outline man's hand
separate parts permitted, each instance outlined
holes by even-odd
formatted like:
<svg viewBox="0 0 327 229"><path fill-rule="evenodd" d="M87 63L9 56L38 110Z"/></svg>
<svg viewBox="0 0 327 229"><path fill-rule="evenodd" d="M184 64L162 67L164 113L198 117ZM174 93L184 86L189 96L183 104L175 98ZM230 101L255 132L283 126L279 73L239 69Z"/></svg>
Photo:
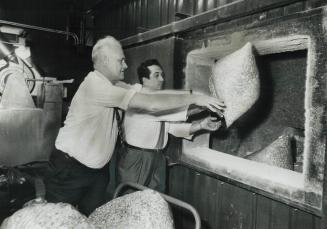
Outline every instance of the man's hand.
<svg viewBox="0 0 327 229"><path fill-rule="evenodd" d="M197 121L193 121L190 130L190 134L193 134L197 132L202 130L207 131L214 132L212 131L217 131L222 125L222 121L217 119L217 117L213 117L209 116L205 118Z"/></svg>
<svg viewBox="0 0 327 229"><path fill-rule="evenodd" d="M187 112L187 117L189 117L200 113L208 109L204 107L200 107L194 104L192 104L188 107Z"/></svg>
<svg viewBox="0 0 327 229"><path fill-rule="evenodd" d="M211 111L217 113L219 117L223 118L224 117L223 112L226 107L224 103L225 102L223 102L216 98L205 95L196 95L195 104L196 105L201 107L205 107Z"/></svg>
<svg viewBox="0 0 327 229"><path fill-rule="evenodd" d="M216 117L212 117L210 116L205 118L201 120L200 120L199 124L200 130L213 131L217 131L222 125L222 121L217 119Z"/></svg>

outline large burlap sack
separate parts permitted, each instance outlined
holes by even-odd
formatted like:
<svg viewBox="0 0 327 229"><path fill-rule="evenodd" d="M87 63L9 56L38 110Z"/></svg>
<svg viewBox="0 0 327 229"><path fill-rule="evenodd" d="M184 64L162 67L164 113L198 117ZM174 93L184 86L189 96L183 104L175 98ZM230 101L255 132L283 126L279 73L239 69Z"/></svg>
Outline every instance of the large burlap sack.
<svg viewBox="0 0 327 229"><path fill-rule="evenodd" d="M247 43L245 46L229 55L226 56L215 63L212 69L212 75L209 83L210 91L225 102L226 108L224 114L227 128L236 120L251 108L258 98L259 94L260 86L258 70L255 62L255 58L252 51L252 47L251 43Z"/></svg>
<svg viewBox="0 0 327 229"><path fill-rule="evenodd" d="M291 148L291 142L289 136L285 135L282 135L269 145L264 148L263 149L245 156L245 158L251 160L264 163L270 165L280 167L286 169L293 170L294 168L294 161Z"/></svg>
<svg viewBox="0 0 327 229"><path fill-rule="evenodd" d="M90 222L98 228L105 229L105 228L126 229L173 229L174 227L172 216L167 202L156 192L152 190L145 190L132 193L115 199L96 209L89 217Z"/></svg>
<svg viewBox="0 0 327 229"><path fill-rule="evenodd" d="M95 227L89 223L87 217L80 213L69 204L61 203L56 204L54 203L36 203L19 210L11 216L4 220L0 228L1 229L74 229L94 229Z"/></svg>

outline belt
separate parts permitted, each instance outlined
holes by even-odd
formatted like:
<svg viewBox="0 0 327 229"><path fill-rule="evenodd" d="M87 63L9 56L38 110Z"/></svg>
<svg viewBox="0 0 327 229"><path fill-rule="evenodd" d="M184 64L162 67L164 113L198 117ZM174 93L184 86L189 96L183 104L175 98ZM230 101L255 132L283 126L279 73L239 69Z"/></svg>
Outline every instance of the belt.
<svg viewBox="0 0 327 229"><path fill-rule="evenodd" d="M86 166L80 162L73 157L66 153L60 150L55 148L55 150L54 154L51 155L56 159L54 160L57 160L61 158L65 160L69 163L72 163L81 165Z"/></svg>
<svg viewBox="0 0 327 229"><path fill-rule="evenodd" d="M61 168L75 166L74 168L76 169L76 166L87 170L90 171L96 172L104 169L104 171L106 170L105 167L108 166L108 162L104 167L100 168L91 168L85 165L73 157L66 153L60 150L55 148L54 152L51 155L50 161L53 165L53 166Z"/></svg>
<svg viewBox="0 0 327 229"><path fill-rule="evenodd" d="M165 150L163 149L152 149L142 148L131 145L129 145L129 144L125 142L124 145L128 148L132 149L141 150L152 152L162 152Z"/></svg>

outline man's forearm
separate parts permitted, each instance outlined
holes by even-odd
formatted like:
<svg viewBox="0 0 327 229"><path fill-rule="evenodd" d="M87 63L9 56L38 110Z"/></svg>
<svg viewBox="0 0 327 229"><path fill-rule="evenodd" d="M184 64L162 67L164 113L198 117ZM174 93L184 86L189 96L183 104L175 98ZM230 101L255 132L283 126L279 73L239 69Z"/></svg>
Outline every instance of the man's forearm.
<svg viewBox="0 0 327 229"><path fill-rule="evenodd" d="M129 109L133 109L137 112L140 112L152 114L156 114L156 113L161 115L167 113L175 112L179 110L185 110L191 104L195 103L198 98L197 95L183 94L174 95L170 94L147 94L137 93L131 100L129 105Z"/></svg>
<svg viewBox="0 0 327 229"><path fill-rule="evenodd" d="M170 89L167 89L163 90L154 90L150 91L148 90L145 92L144 93L153 94L192 94L191 91L192 90L180 90ZM142 94L143 92L141 90Z"/></svg>
<svg viewBox="0 0 327 229"><path fill-rule="evenodd" d="M190 105L188 108L187 113L187 117L189 117L197 114L202 112L206 110L206 108L205 107L201 107L193 105Z"/></svg>

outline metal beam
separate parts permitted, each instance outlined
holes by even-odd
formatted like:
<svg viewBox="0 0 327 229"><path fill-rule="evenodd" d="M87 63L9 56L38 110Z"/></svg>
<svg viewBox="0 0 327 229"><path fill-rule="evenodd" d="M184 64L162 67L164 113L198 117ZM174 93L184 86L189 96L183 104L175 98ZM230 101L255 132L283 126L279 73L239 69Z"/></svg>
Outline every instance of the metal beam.
<svg viewBox="0 0 327 229"><path fill-rule="evenodd" d="M235 1L197 15L178 21L150 30L146 32L131 36L121 40L121 42L124 48L157 39L164 37L178 34L184 32L194 30L205 27L210 25L224 22L232 20L249 15L257 13L261 11L267 10L288 5L292 3L304 1L305 0L264 0L266 1L258 0L253 0L249 1L243 0L237 0Z"/></svg>

